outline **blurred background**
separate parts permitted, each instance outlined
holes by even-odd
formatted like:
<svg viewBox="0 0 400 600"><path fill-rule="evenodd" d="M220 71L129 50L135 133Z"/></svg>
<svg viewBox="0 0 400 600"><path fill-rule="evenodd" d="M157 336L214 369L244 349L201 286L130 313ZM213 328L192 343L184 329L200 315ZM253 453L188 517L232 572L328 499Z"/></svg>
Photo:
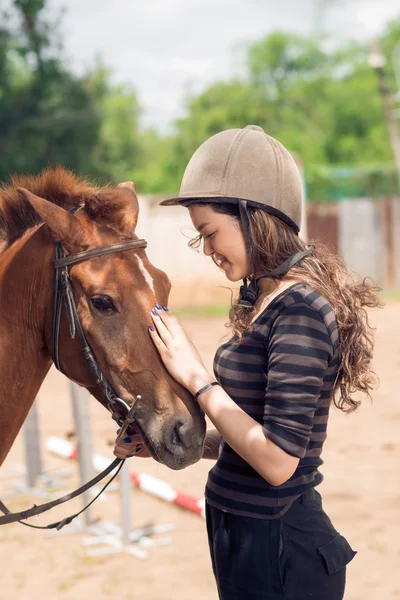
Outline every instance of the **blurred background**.
<svg viewBox="0 0 400 600"><path fill-rule="evenodd" d="M211 367L213 353L223 334L231 293L223 276L202 256L185 248L194 231L183 208L159 209L159 200L177 192L184 169L193 151L208 137L224 129L257 123L291 150L303 174L306 201L303 234L314 243L322 242L341 254L351 269L364 276L371 275L381 284L386 307L371 319L377 328L376 367L382 383L371 406L367 404L357 416L334 415L325 455L323 493L336 524L360 553L349 569L349 585L346 600L400 599L400 583L395 566L400 558L398 429L400 410L397 406L400 358L399 296L400 279L400 0L146 0L0 0L0 182L15 173L37 173L49 165L62 165L99 184L133 180L140 199L139 234L148 238L150 260L168 272L173 284L171 301ZM155 548L145 564L123 555L91 560L82 557L78 538L44 541L40 534L19 535L15 529L0 532L0 556L5 560L13 553L13 565L0 592L0 599L31 597L79 599L95 592L98 598L118 596L126 600L216 599L202 520L197 516L176 514L177 509L138 494L134 499L136 526L145 517L175 520L176 533L171 547ZM69 416L69 392L56 373L51 372L39 400L42 435L66 433ZM177 475L145 460L134 468L159 475L201 497L208 465L200 463ZM93 407L95 435L110 456L111 427L100 409ZM18 442L8 460L9 467L23 459L22 441ZM101 504L101 514L108 517L119 501L109 500L111 508ZM63 408L54 411L54 389Z"/></svg>
<svg viewBox="0 0 400 600"><path fill-rule="evenodd" d="M186 216L157 209L159 199L178 190L184 168L193 151L209 136L227 128L258 124L292 150L304 175L307 204L307 231L310 240L320 239L343 254L357 272L374 276L385 288L400 288L399 212L394 199L400 187L400 142L398 120L400 113L400 6L398 0L280 0L190 0L151 0L139 4L125 0L2 0L0 38L0 180L6 180L11 173L36 173L48 165L61 164L101 184L133 180L145 206L140 226L149 236L151 258L168 271L178 288L172 299L184 307L195 295L197 304L226 302L229 297L217 287L213 296L193 293L193 278L221 280L209 265L180 251L191 234ZM363 221L363 230L353 227ZM179 228L184 235L177 241ZM177 243L177 253L170 256Z"/></svg>

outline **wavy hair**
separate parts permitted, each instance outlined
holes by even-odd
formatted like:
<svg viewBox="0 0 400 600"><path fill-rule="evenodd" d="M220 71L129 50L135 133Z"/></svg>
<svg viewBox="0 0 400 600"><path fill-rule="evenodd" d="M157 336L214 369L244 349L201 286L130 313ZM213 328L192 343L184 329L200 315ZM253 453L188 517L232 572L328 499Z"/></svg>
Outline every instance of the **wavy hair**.
<svg viewBox="0 0 400 600"><path fill-rule="evenodd" d="M378 295L379 289L370 277L362 279L350 273L340 258L319 243L314 252L295 265L283 279L300 281L309 285L323 296L331 305L337 321L340 350L340 365L333 392L333 401L336 407L347 413L355 411L361 402L353 396L360 391L371 398L371 391L376 387L377 378L371 366L374 345L373 330L369 322L367 308L383 307ZM307 245L291 228L278 218L258 209L248 207L250 230L252 245L252 261L255 271L260 274L270 271L281 264L289 257L298 252L306 249ZM238 297L232 304L229 314L229 326L234 336L240 338L249 327L254 316L255 308L243 305ZM210 203L209 206L216 212L228 215L240 223L239 207L235 205ZM188 242L190 247L198 250L202 239L200 235ZM271 279L272 289L282 280Z"/></svg>

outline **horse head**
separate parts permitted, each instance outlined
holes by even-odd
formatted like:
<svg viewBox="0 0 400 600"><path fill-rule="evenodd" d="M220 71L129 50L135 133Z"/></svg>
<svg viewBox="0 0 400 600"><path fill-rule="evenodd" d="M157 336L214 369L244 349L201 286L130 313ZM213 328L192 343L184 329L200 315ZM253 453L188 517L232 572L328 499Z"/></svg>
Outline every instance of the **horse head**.
<svg viewBox="0 0 400 600"><path fill-rule="evenodd" d="M171 285L166 274L151 264L143 247L95 257L70 267L69 273L78 315L86 338L99 366L119 398L131 406L139 394L135 410L135 422L154 458L174 469L180 469L201 459L205 432L205 418L190 393L168 375L148 334L148 327L151 322L150 313L156 303L166 307ZM59 241L67 255L74 254L138 238L135 233L139 212L139 203L132 183L126 183L114 188L88 188L81 194L81 210L73 214L58 204L54 197L46 199L21 187L19 191L40 217L44 224L35 233L36 243L44 244L54 277L54 242ZM82 355L79 339L71 339L66 315L63 309L61 316L59 342L59 357L60 369L67 377L88 389L100 402L104 403L103 395ZM44 351L52 357L53 310L54 292L48 294L49 302L43 323Z"/></svg>

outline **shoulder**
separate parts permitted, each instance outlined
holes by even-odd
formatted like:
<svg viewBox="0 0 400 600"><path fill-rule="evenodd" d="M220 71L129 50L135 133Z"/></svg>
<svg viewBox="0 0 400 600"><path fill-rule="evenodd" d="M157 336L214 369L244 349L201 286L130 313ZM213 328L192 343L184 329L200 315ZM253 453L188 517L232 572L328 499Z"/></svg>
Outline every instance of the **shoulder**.
<svg viewBox="0 0 400 600"><path fill-rule="evenodd" d="M299 283L288 289L271 303L270 308L273 315L270 332L272 336L286 333L292 336L297 335L306 338L318 338L335 349L338 343L338 337L337 324L334 311L327 299L319 292L307 284Z"/></svg>
<svg viewBox="0 0 400 600"><path fill-rule="evenodd" d="M290 315L301 314L308 315L312 318L316 318L322 320L328 325L335 319L334 311L328 300L319 292L306 283L298 283L286 290L271 303L270 308L275 311L276 316L281 314Z"/></svg>

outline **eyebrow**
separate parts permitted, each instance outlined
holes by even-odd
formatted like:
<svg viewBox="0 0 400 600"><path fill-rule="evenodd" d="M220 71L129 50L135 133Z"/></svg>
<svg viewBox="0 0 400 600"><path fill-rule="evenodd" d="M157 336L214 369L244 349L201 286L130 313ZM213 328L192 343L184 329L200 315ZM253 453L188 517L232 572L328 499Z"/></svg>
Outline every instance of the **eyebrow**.
<svg viewBox="0 0 400 600"><path fill-rule="evenodd" d="M209 225L209 222L204 222L206 223L202 223L197 229L199 233L208 225Z"/></svg>

